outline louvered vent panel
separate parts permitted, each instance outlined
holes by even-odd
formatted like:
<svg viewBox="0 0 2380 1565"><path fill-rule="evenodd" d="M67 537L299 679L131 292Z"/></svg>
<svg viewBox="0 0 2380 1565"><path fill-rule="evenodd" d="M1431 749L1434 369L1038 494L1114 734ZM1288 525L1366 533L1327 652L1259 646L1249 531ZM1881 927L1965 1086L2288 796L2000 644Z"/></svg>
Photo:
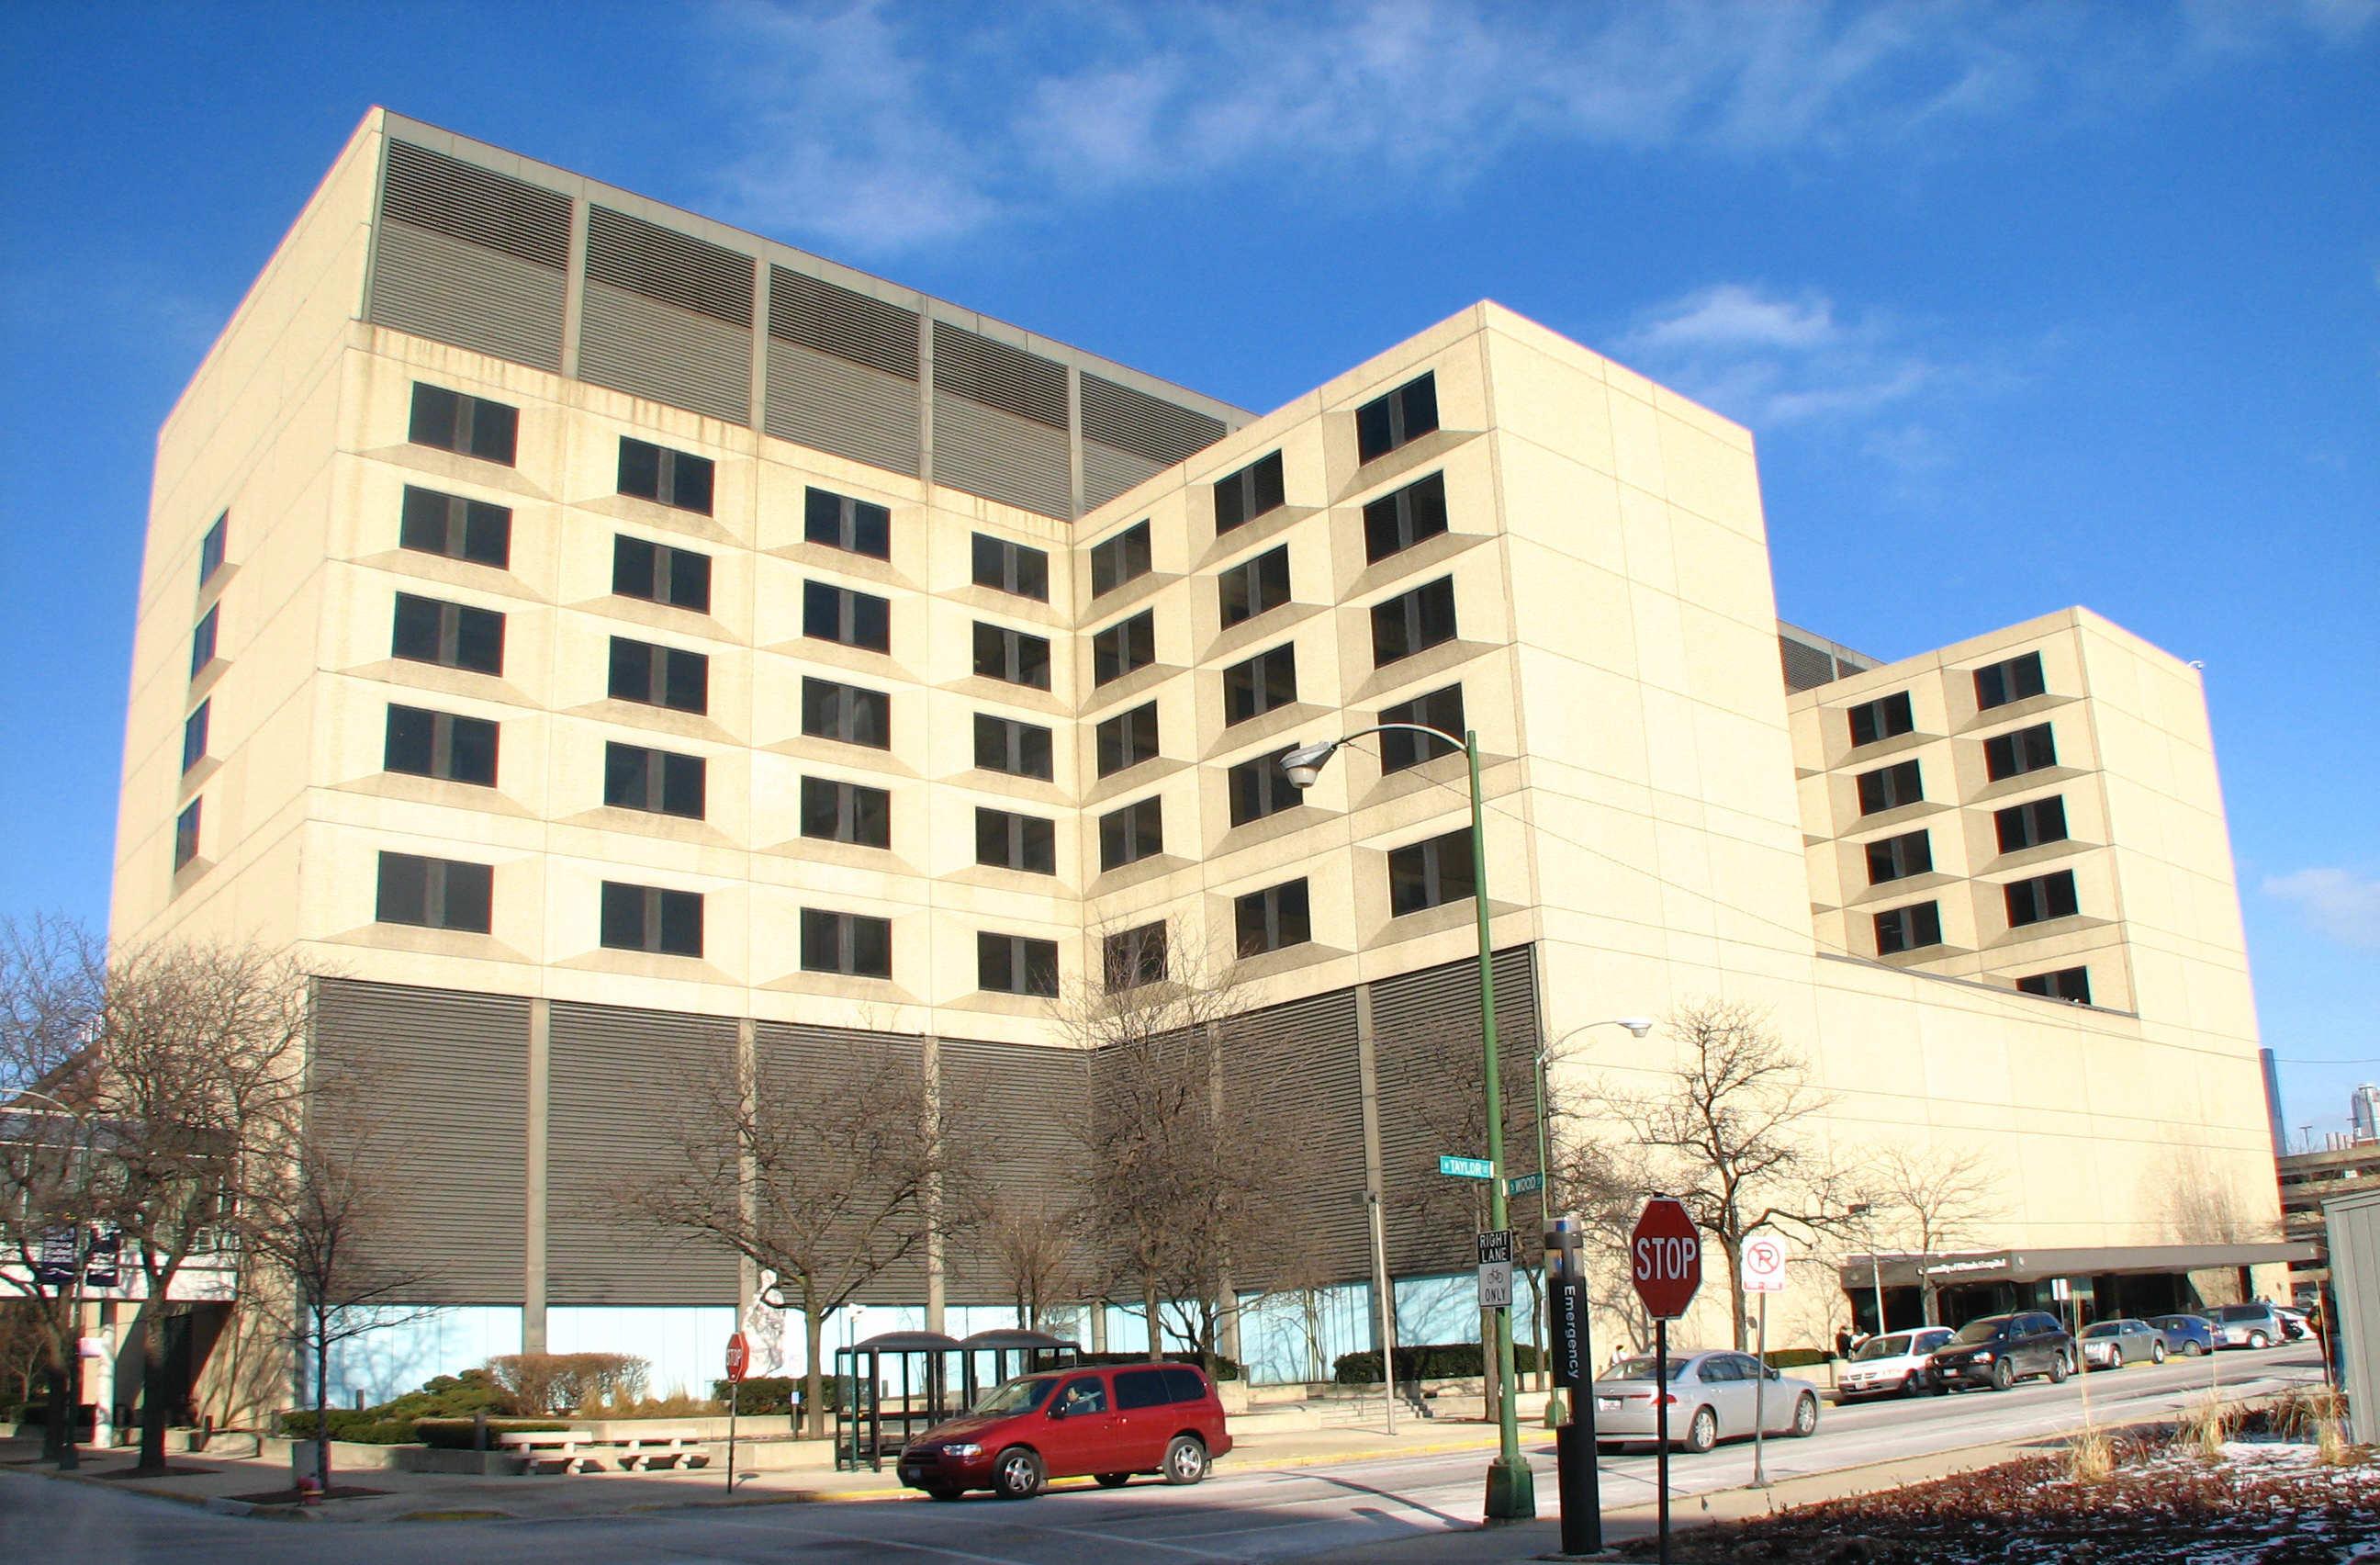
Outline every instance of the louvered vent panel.
<svg viewBox="0 0 2380 1565"><path fill-rule="evenodd" d="M992 1136L991 1191L1020 1213L1062 1214L1079 1198L1073 1173L1085 1153L1069 1127L1079 1124L1089 1080L1086 1054L1071 1048L1041 1047L946 1039L940 1045L945 1113L953 1123ZM979 1246L962 1242L950 1247L947 1286L950 1303L998 1304L1014 1302L1013 1287Z"/></svg>
<svg viewBox="0 0 2380 1565"><path fill-rule="evenodd" d="M773 337L914 382L919 378L918 317L917 312L772 263L770 281L770 333Z"/></svg>
<svg viewBox="0 0 2380 1565"><path fill-rule="evenodd" d="M585 286L581 314L578 373L583 380L737 423L749 422L750 333L704 315L654 300L591 277Z"/></svg>
<svg viewBox="0 0 2380 1565"><path fill-rule="evenodd" d="M769 343L764 431L771 435L915 477L921 470L919 398L916 382L780 338Z"/></svg>
<svg viewBox="0 0 2380 1565"><path fill-rule="evenodd" d="M1779 635L1784 681L1788 693L1795 693L1831 682L1836 676L1833 658L1827 652L1789 636Z"/></svg>
<svg viewBox="0 0 2380 1565"><path fill-rule="evenodd" d="M625 1199L630 1192L654 1191L686 1170L680 1125L706 1128L702 1095L710 1084L734 1082L735 1025L723 1020L611 1007L556 1002L551 1008L548 1127L548 1290L551 1302L562 1304L734 1304L737 1289L736 1257L722 1247L658 1230L633 1217Z"/></svg>
<svg viewBox="0 0 2380 1565"><path fill-rule="evenodd" d="M794 1083L819 1095L823 1115L830 1094L862 1092L878 1082L904 1079L914 1082L923 1077L922 1041L917 1038L847 1029L763 1022L756 1033L756 1068L764 1081ZM924 1249L920 1243L860 1290L858 1300L870 1304L917 1304L926 1297Z"/></svg>
<svg viewBox="0 0 2380 1565"><path fill-rule="evenodd" d="M1063 432L1068 426L1066 372L1060 363L937 320L932 331L936 391L957 396Z"/></svg>
<svg viewBox="0 0 2380 1565"><path fill-rule="evenodd" d="M724 324L748 329L751 324L751 295L754 261L748 256L597 204L589 208L586 275L643 297L710 317Z"/></svg>
<svg viewBox="0 0 2380 1565"><path fill-rule="evenodd" d="M564 314L565 273L386 216L377 226L369 320L394 329L550 371L560 369Z"/></svg>
<svg viewBox="0 0 2380 1565"><path fill-rule="evenodd" d="M1324 1278L1347 1281L1368 1274L1368 1237L1358 1203L1365 1188L1361 1077L1354 994L1343 989L1258 1011L1227 1024L1222 1069L1226 1111L1255 1102L1293 1107L1299 1128L1296 1172L1301 1197L1278 1217L1278 1229L1260 1249L1261 1256L1295 1257L1305 1276L1268 1268L1253 1257L1237 1286L1290 1285Z"/></svg>
<svg viewBox="0 0 2380 1565"><path fill-rule="evenodd" d="M1085 436L1162 467L1182 461L1219 441L1226 432L1223 422L1086 372L1081 377L1082 422Z"/></svg>
<svg viewBox="0 0 2380 1565"><path fill-rule="evenodd" d="M934 399L934 480L939 483L1056 519L1069 519L1073 516L1071 466L1066 432L946 391L941 384L939 358Z"/></svg>
<svg viewBox="0 0 2380 1565"><path fill-rule="evenodd" d="M1083 472L1085 508L1097 507L1162 471L1163 465L1121 449L1094 441L1087 435L1083 443Z"/></svg>
<svg viewBox="0 0 2380 1565"><path fill-rule="evenodd" d="M564 195L398 140L388 143L382 198L382 214L557 272L566 265L570 214L570 200Z"/></svg>
<svg viewBox="0 0 2380 1565"><path fill-rule="evenodd" d="M324 1061L354 1061L371 1073L369 1139L363 1143L382 1206L387 1252L394 1265L434 1279L429 1286L406 1290L405 1302L504 1304L522 1301L525 1265L528 1000L323 978L318 984L313 1045Z"/></svg>

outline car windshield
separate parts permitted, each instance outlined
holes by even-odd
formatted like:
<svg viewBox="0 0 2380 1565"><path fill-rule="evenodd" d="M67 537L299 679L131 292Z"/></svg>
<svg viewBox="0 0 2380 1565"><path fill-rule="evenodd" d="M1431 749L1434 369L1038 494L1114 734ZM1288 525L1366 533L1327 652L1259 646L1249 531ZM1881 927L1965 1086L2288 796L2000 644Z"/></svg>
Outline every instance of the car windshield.
<svg viewBox="0 0 2380 1565"><path fill-rule="evenodd" d="M2083 1333L2084 1339L2096 1339L2122 1335L2129 1328L2129 1322L2102 1322L2088 1327Z"/></svg>
<svg viewBox="0 0 2380 1565"><path fill-rule="evenodd" d="M997 1388L978 1402L972 1411L982 1415L1007 1415L1029 1412L1038 1407L1056 1382L1050 1377L1025 1377L1011 1380Z"/></svg>
<svg viewBox="0 0 2380 1565"><path fill-rule="evenodd" d="M2245 1322L2261 1321L2266 1317L2267 1308L2260 1304L2237 1304L2218 1307L2214 1313L2213 1319L2225 1322Z"/></svg>
<svg viewBox="0 0 2380 1565"><path fill-rule="evenodd" d="M2010 1317L1985 1317L1970 1323L1959 1330L1953 1340L1960 1343L1973 1343L1988 1341L2000 1335Z"/></svg>
<svg viewBox="0 0 2380 1565"><path fill-rule="evenodd" d="M1621 1359L1609 1367L1599 1378L1606 1381L1651 1380L1656 1378L1658 1360L1650 1356L1638 1356ZM1682 1366L1680 1361L1673 1357L1668 1364L1668 1379L1673 1382L1678 1378Z"/></svg>
<svg viewBox="0 0 2380 1565"><path fill-rule="evenodd" d="M1872 1339L1858 1348L1852 1356L1854 1362L1905 1356L1911 1350L1912 1338L1908 1334L1895 1334L1890 1336Z"/></svg>

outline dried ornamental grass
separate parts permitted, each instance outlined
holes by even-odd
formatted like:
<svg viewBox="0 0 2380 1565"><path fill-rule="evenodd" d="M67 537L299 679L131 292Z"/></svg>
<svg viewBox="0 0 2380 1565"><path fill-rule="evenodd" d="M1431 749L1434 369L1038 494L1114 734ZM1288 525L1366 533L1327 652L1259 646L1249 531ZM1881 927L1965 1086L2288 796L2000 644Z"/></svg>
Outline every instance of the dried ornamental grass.
<svg viewBox="0 0 2380 1565"><path fill-rule="evenodd" d="M2097 1484L2105 1482L2112 1473L2116 1463L2115 1444L2104 1431L2090 1429L2076 1437L2066 1448L2064 1462L2067 1477L2076 1484Z"/></svg>

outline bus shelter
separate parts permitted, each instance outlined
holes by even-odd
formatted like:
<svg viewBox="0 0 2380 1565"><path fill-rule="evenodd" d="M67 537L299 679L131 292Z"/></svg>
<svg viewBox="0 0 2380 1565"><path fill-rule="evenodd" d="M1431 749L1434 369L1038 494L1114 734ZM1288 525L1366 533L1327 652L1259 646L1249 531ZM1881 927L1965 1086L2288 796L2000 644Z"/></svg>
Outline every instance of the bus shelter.
<svg viewBox="0 0 2380 1565"><path fill-rule="evenodd" d="M838 1471L878 1470L919 1434L965 1410L959 1399L964 1383L965 1351L954 1338L930 1331L889 1332L836 1351L834 1414L835 1464Z"/></svg>
<svg viewBox="0 0 2380 1565"><path fill-rule="evenodd" d="M964 1339L965 1405L971 1408L996 1387L1015 1376L1070 1366L1079 1360L1079 1343L1043 1332L1015 1327L981 1330Z"/></svg>

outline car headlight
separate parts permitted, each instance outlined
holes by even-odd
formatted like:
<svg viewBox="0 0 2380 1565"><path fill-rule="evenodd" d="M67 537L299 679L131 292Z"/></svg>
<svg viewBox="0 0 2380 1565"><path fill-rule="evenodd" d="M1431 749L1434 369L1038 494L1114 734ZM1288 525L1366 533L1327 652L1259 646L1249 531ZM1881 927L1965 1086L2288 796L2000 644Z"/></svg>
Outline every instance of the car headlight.
<svg viewBox="0 0 2380 1565"><path fill-rule="evenodd" d="M946 1455L963 1459L973 1458L980 1454L982 1447L976 1443L946 1444L942 1449Z"/></svg>
<svg viewBox="0 0 2380 1565"><path fill-rule="evenodd" d="M1981 1351L1974 1354L1972 1362L1980 1364L1987 1364L1993 1362L1994 1356L1990 1351Z"/></svg>

